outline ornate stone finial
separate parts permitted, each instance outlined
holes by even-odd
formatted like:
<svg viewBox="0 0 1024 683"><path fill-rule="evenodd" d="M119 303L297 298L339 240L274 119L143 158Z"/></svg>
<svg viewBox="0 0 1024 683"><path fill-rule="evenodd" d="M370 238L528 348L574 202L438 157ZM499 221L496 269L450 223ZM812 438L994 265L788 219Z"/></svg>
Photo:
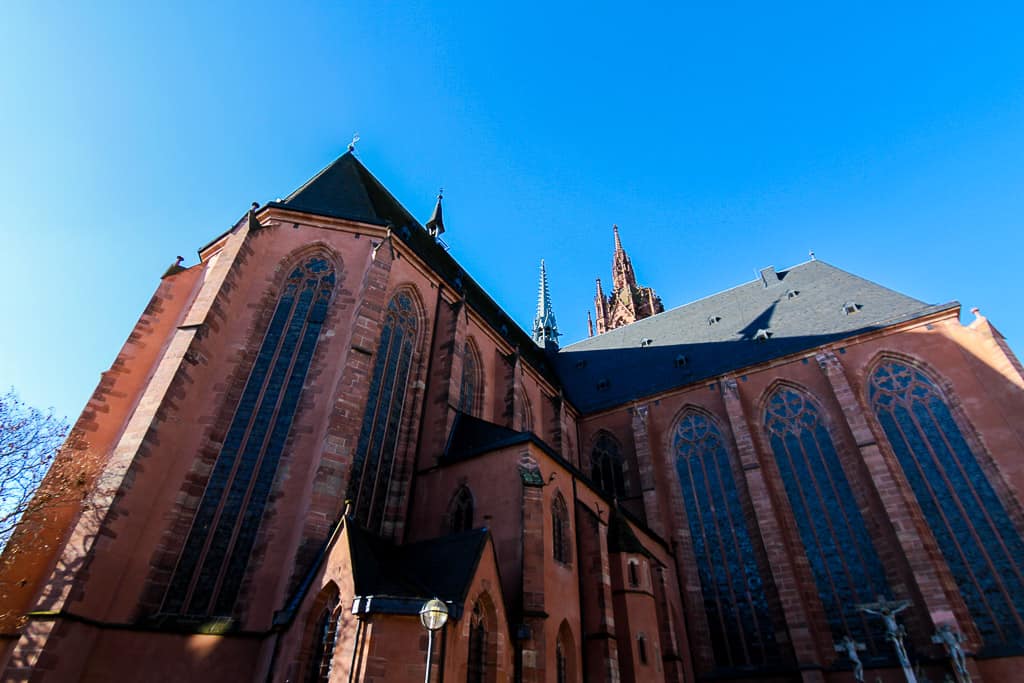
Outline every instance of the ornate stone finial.
<svg viewBox="0 0 1024 683"><path fill-rule="evenodd" d="M444 233L445 229L443 221L442 203L443 197L443 188L439 188L436 204L432 214L425 226L427 230L432 236L437 237Z"/></svg>
<svg viewBox="0 0 1024 683"><path fill-rule="evenodd" d="M533 327L533 339L540 347L545 347L549 344L557 345L557 339L560 335L552 306L548 285L545 263L542 258L540 265L540 277L537 310Z"/></svg>
<svg viewBox="0 0 1024 683"><path fill-rule="evenodd" d="M588 308L587 314L588 337L593 337L593 322L590 311Z"/></svg>
<svg viewBox="0 0 1024 683"><path fill-rule="evenodd" d="M816 259L815 252L812 250L810 250L809 253L809 257L811 261L815 261Z"/></svg>
<svg viewBox="0 0 1024 683"><path fill-rule="evenodd" d="M351 140L347 147L348 152L354 152L356 144L359 142L360 138L358 132L354 132Z"/></svg>
<svg viewBox="0 0 1024 683"><path fill-rule="evenodd" d="M981 316L980 308L976 306L970 309L970 312L977 318L981 318Z"/></svg>
<svg viewBox="0 0 1024 683"><path fill-rule="evenodd" d="M613 224L614 244L616 251L619 251L623 250L619 234L619 230L617 224Z"/></svg>

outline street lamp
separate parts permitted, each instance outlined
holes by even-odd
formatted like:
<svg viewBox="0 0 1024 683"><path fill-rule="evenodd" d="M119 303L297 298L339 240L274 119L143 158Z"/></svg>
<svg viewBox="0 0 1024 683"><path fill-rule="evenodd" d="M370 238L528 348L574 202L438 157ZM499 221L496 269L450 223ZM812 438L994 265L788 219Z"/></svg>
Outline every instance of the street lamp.
<svg viewBox="0 0 1024 683"><path fill-rule="evenodd" d="M431 664L434 633L443 628L448 619L448 609L445 603L436 597L424 603L419 613L421 623L424 628L428 630L428 646L426 658L426 664L425 683L430 683Z"/></svg>

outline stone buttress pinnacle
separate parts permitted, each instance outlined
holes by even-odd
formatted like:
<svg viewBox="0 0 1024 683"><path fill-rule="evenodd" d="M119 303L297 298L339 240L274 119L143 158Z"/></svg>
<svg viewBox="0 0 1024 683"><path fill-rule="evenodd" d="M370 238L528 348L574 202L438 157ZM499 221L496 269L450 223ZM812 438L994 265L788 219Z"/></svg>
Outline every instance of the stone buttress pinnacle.
<svg viewBox="0 0 1024 683"><path fill-rule="evenodd" d="M533 327L533 339L539 346L544 347L551 343L557 345L557 338L559 334L556 321L551 302L546 272L545 262L541 259L537 309Z"/></svg>

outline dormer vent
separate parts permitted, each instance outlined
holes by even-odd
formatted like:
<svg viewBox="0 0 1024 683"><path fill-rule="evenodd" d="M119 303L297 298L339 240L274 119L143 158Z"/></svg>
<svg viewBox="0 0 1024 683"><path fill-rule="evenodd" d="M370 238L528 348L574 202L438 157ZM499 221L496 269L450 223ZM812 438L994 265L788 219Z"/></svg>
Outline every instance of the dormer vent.
<svg viewBox="0 0 1024 683"><path fill-rule="evenodd" d="M709 326L714 325L718 323L723 319L721 317L716 315L711 315L707 321Z"/></svg>
<svg viewBox="0 0 1024 683"><path fill-rule="evenodd" d="M848 301L843 304L842 310L845 315L849 315L857 313L862 307L861 305L853 301Z"/></svg>
<svg viewBox="0 0 1024 683"><path fill-rule="evenodd" d="M640 347L645 348L651 346L653 343L653 339L649 338L642 338L640 342Z"/></svg>
<svg viewBox="0 0 1024 683"><path fill-rule="evenodd" d="M684 354L678 354L674 360L674 368L682 368L686 367L688 363L688 357Z"/></svg>
<svg viewBox="0 0 1024 683"><path fill-rule="evenodd" d="M786 291L786 295L787 299L793 299L799 296L800 292L794 289L790 289Z"/></svg>
<svg viewBox="0 0 1024 683"><path fill-rule="evenodd" d="M610 381L606 378L601 378L597 383L596 387L598 391L603 391L607 390L610 386Z"/></svg>
<svg viewBox="0 0 1024 683"><path fill-rule="evenodd" d="M761 342L765 342L772 336L772 332L765 328L762 328L757 330L753 338L756 341Z"/></svg>

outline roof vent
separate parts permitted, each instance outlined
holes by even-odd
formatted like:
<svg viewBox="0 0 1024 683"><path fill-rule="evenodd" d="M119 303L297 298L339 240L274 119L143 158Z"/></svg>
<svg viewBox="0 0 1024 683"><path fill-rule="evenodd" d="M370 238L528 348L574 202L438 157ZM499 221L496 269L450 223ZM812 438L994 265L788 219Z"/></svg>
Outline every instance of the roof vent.
<svg viewBox="0 0 1024 683"><path fill-rule="evenodd" d="M760 270L760 277L764 286L766 288L779 282L779 278L773 266L769 266Z"/></svg>
<svg viewBox="0 0 1024 683"><path fill-rule="evenodd" d="M640 342L640 347L645 348L651 346L653 342L653 340L649 338L642 338Z"/></svg>
<svg viewBox="0 0 1024 683"><path fill-rule="evenodd" d="M861 305L853 301L848 301L843 304L843 312L845 315L849 315L857 313L862 307Z"/></svg>
<svg viewBox="0 0 1024 683"><path fill-rule="evenodd" d="M714 325L721 321L722 320L721 316L713 315L708 317L708 324L709 326Z"/></svg>
<svg viewBox="0 0 1024 683"><path fill-rule="evenodd" d="M674 367L679 368L684 368L688 363L688 359L686 355L682 354L678 354L674 360Z"/></svg>
<svg viewBox="0 0 1024 683"><path fill-rule="evenodd" d="M756 341L761 342L765 342L774 334L765 328L762 328L757 330L753 338Z"/></svg>
<svg viewBox="0 0 1024 683"><path fill-rule="evenodd" d="M597 383L596 387L598 391L603 391L607 390L610 386L610 381L606 378L601 378Z"/></svg>
<svg viewBox="0 0 1024 683"><path fill-rule="evenodd" d="M575 367L578 369L582 369L586 367L587 363L586 359L581 359L576 362Z"/></svg>
<svg viewBox="0 0 1024 683"><path fill-rule="evenodd" d="M789 289L786 293L787 299L792 299L798 297L801 293L797 290L793 289Z"/></svg>

